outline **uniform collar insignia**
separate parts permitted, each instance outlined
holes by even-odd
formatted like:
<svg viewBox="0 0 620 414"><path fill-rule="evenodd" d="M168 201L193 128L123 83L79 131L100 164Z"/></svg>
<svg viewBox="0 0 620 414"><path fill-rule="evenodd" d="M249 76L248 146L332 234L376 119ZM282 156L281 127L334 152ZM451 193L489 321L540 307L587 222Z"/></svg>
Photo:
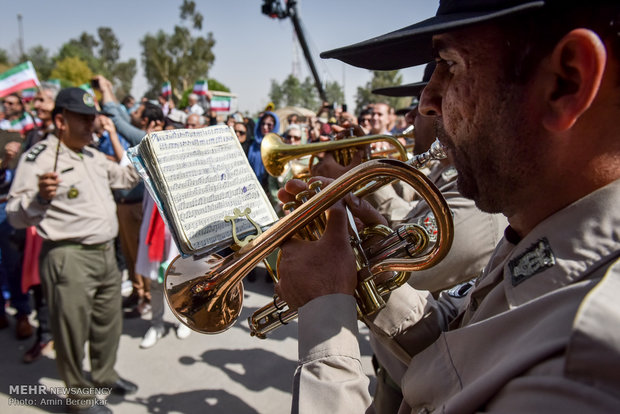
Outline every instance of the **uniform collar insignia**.
<svg viewBox="0 0 620 414"><path fill-rule="evenodd" d="M556 264L556 259L546 238L542 238L533 244L522 254L509 262L508 265L511 273L512 285L516 286L532 276L549 268Z"/></svg>

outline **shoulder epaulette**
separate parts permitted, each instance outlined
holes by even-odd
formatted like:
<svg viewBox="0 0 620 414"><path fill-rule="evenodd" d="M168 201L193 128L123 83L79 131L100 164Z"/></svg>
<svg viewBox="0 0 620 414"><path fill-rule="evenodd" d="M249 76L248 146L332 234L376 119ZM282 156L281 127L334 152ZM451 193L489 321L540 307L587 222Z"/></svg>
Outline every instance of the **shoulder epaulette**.
<svg viewBox="0 0 620 414"><path fill-rule="evenodd" d="M32 162L35 161L38 156L46 149L47 145L45 144L38 144L31 149L26 156L25 160L28 162Z"/></svg>

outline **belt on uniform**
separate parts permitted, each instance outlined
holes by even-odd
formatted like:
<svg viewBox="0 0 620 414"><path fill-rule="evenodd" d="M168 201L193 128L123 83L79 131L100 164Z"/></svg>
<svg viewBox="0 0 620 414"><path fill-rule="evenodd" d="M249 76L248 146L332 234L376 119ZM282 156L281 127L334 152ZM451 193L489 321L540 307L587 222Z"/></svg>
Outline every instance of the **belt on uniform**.
<svg viewBox="0 0 620 414"><path fill-rule="evenodd" d="M60 247L68 247L80 250L101 250L101 251L109 249L112 245L112 240L106 242L97 244L85 244L77 242L71 241L45 241L44 243L47 247L51 248Z"/></svg>
<svg viewBox="0 0 620 414"><path fill-rule="evenodd" d="M136 204L141 203L144 201L141 199L129 199L121 198L115 201L117 202L115 203L120 204L126 205L129 204Z"/></svg>

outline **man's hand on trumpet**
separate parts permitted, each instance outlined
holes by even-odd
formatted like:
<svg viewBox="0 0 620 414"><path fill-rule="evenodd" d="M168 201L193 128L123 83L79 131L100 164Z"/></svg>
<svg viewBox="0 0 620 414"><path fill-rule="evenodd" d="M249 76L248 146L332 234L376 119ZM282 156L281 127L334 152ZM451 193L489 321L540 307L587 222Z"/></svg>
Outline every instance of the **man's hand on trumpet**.
<svg viewBox="0 0 620 414"><path fill-rule="evenodd" d="M349 208L354 217L358 228L378 224L385 224L385 219L367 202L350 194L327 209L327 227L321 238L315 242L293 238L281 245L281 259L278 265L279 282L275 287L277 294L286 301L291 309L297 309L314 299L321 296L340 293L352 295L357 285L357 270L354 255L350 244L349 223L345 206ZM291 180L279 191L278 196L281 202L286 203L294 200L296 194L308 189L308 184L300 180ZM331 178L317 177L310 180L310 182L320 179L325 185L331 183Z"/></svg>

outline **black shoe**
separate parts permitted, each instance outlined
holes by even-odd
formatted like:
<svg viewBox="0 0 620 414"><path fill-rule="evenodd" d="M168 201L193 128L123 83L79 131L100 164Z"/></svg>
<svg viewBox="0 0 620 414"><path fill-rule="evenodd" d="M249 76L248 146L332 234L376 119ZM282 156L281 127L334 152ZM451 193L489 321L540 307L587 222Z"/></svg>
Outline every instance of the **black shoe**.
<svg viewBox="0 0 620 414"><path fill-rule="evenodd" d="M122 304L123 308L133 308L138 305L140 301L140 297L138 293L134 292L132 292L129 296L123 299L123 303Z"/></svg>
<svg viewBox="0 0 620 414"><path fill-rule="evenodd" d="M129 310L125 310L123 314L123 317L129 319L142 317L142 314L137 306Z"/></svg>
<svg viewBox="0 0 620 414"><path fill-rule="evenodd" d="M136 393L138 389L137 385L127 380L123 379L119 377L115 383L103 386L111 388L111 393L116 395L123 396L130 395Z"/></svg>
<svg viewBox="0 0 620 414"><path fill-rule="evenodd" d="M129 310L124 311L124 318L129 318L127 319L141 317L150 312L151 312L152 308L150 303L145 301L142 301L141 303Z"/></svg>
<svg viewBox="0 0 620 414"><path fill-rule="evenodd" d="M38 359L42 355L50 355L53 349L54 345L53 339L46 342L42 341L36 341L30 349L23 355L22 360L25 363L31 363Z"/></svg>

